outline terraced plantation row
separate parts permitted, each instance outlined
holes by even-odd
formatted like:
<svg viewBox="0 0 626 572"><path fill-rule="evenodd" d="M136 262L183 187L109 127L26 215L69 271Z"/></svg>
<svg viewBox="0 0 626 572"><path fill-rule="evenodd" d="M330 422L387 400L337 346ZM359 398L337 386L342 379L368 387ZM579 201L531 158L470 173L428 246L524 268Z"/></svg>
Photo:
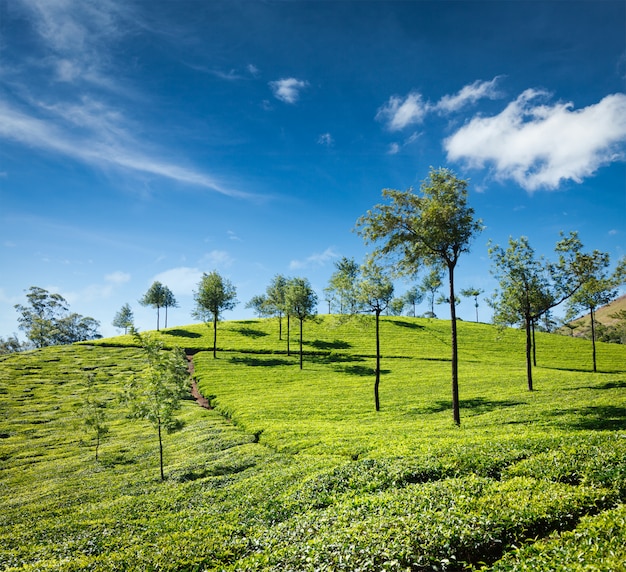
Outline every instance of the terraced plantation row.
<svg viewBox="0 0 626 572"><path fill-rule="evenodd" d="M194 353L195 377L213 409L202 409L189 397L181 409L182 429L164 436L166 481L159 481L157 441L152 427L128 418L119 398L128 378L145 365L130 335L96 343L52 348L4 357L0 362L0 570L456 570L622 570L626 557L626 347L600 343L597 373L592 375L590 342L553 335L538 334L534 392L526 391L523 332L483 324L459 323L461 427L455 427L451 415L449 322L408 318L383 318L381 333L382 354L381 411L373 410L374 319L343 320L329 315L304 324L304 369L299 370L297 329L292 324L291 355L287 355L286 324L280 341L277 320L232 321L219 324L217 360L211 355L212 333L203 324L161 331L161 340ZM109 429L95 461L93 436L85 430L82 418L88 391L106 401L105 416ZM90 391L85 383L89 373L96 376Z"/></svg>

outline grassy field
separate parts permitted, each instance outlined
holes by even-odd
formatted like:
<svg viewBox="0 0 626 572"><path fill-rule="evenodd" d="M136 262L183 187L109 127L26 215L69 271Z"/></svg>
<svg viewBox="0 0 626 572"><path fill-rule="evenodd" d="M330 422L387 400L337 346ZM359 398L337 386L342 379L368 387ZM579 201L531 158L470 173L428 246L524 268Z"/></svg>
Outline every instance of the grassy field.
<svg viewBox="0 0 626 572"><path fill-rule="evenodd" d="M345 321L329 315L304 325L304 370L298 368L296 326L292 324L291 356L285 339L279 341L277 320L230 321L219 324L217 360L211 356L212 333L204 324L161 331L164 343L194 351L195 377L213 409L202 409L191 399L183 401L181 430L164 436L167 481L160 482L156 433L148 424L128 419L119 399L125 381L145 365L130 336L0 357L0 570L467 570L626 570L626 346L599 344L597 374L591 373L591 342L554 335L538 334L534 392L526 391L523 332L480 324L459 322L461 427L454 426L451 411L449 321L384 317L381 326L381 412L373 410L374 325L370 317ZM81 417L87 398L87 375L96 374L91 396L104 400L109 432L96 462L93 436L84 429Z"/></svg>

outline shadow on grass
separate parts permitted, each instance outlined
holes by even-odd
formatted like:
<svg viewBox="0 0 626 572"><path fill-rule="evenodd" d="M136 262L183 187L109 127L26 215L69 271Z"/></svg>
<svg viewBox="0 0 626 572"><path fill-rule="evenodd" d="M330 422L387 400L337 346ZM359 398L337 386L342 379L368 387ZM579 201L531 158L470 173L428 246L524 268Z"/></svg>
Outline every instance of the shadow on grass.
<svg viewBox="0 0 626 572"><path fill-rule="evenodd" d="M576 414L576 419L572 419L564 422L569 426L575 429L587 430L610 431L626 430L626 407L610 405L602 406L588 406L571 412Z"/></svg>
<svg viewBox="0 0 626 572"><path fill-rule="evenodd" d="M268 333L260 330L255 329L248 327L242 327L240 328L232 328L232 330L250 338L259 338L264 337L269 335Z"/></svg>
<svg viewBox="0 0 626 572"><path fill-rule="evenodd" d="M335 340L331 342L327 341L319 340L315 340L311 342L305 342L304 341L305 345L309 345L319 350L347 349L352 347L351 343L341 340Z"/></svg>
<svg viewBox="0 0 626 572"><path fill-rule="evenodd" d="M177 337L192 338L199 338L203 336L198 333L185 330L181 329L171 329L173 330L168 330L161 332L164 334L173 336Z"/></svg>
<svg viewBox="0 0 626 572"><path fill-rule="evenodd" d="M256 367L259 366L264 367L287 366L292 366L295 361L281 358L270 358L246 356L242 357L238 356L232 356L230 359L231 363Z"/></svg>
<svg viewBox="0 0 626 572"><path fill-rule="evenodd" d="M426 328L422 325L417 323L401 320L395 320L391 322L391 323L395 325L407 328L414 329L419 329L421 330Z"/></svg>
<svg viewBox="0 0 626 572"><path fill-rule="evenodd" d="M599 390L621 389L626 388L626 381L622 380L618 380L604 383L599 385L588 385L576 387L568 388L563 391L576 391L584 389Z"/></svg>
<svg viewBox="0 0 626 572"><path fill-rule="evenodd" d="M460 405L461 412L465 411L474 414L481 414L500 409L509 407L513 407L525 404L527 402L510 400L492 400L484 398L473 398L471 399L460 399ZM429 406L418 409L417 412L422 413L440 413L452 410L452 401L444 400L440 400Z"/></svg>

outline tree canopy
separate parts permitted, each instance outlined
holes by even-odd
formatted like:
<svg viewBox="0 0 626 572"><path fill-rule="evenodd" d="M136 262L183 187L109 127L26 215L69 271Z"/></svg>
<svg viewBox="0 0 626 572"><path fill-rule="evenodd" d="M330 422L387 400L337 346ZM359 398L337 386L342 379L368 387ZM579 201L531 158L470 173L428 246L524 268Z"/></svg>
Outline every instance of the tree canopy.
<svg viewBox="0 0 626 572"><path fill-rule="evenodd" d="M458 389L458 361L454 280L454 271L461 254L468 252L472 238L482 230L482 222L474 218L474 211L468 204L467 181L459 178L450 170L443 168L431 169L428 178L422 182L419 195L412 190L402 191L387 189L383 190L383 197L390 201L386 204L377 205L357 221L357 230L367 243L383 243L374 252L375 256L391 259L396 274L414 276L425 266L442 266L448 270L451 323L453 417L456 424L460 424Z"/></svg>

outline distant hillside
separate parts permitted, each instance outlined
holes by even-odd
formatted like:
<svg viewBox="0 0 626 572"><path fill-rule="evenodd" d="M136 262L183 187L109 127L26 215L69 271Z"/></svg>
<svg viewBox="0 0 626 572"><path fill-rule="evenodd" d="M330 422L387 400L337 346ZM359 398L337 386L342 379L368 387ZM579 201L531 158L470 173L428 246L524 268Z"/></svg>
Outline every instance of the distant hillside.
<svg viewBox="0 0 626 572"><path fill-rule="evenodd" d="M617 326L619 320L612 316L621 311L626 311L626 295L622 295L610 303L598 309L595 314L597 323L607 327ZM568 326L561 328L561 333L565 333L577 337L584 337L589 338L591 334L590 314L586 314L570 322ZM613 339L606 339L603 341L618 341Z"/></svg>

